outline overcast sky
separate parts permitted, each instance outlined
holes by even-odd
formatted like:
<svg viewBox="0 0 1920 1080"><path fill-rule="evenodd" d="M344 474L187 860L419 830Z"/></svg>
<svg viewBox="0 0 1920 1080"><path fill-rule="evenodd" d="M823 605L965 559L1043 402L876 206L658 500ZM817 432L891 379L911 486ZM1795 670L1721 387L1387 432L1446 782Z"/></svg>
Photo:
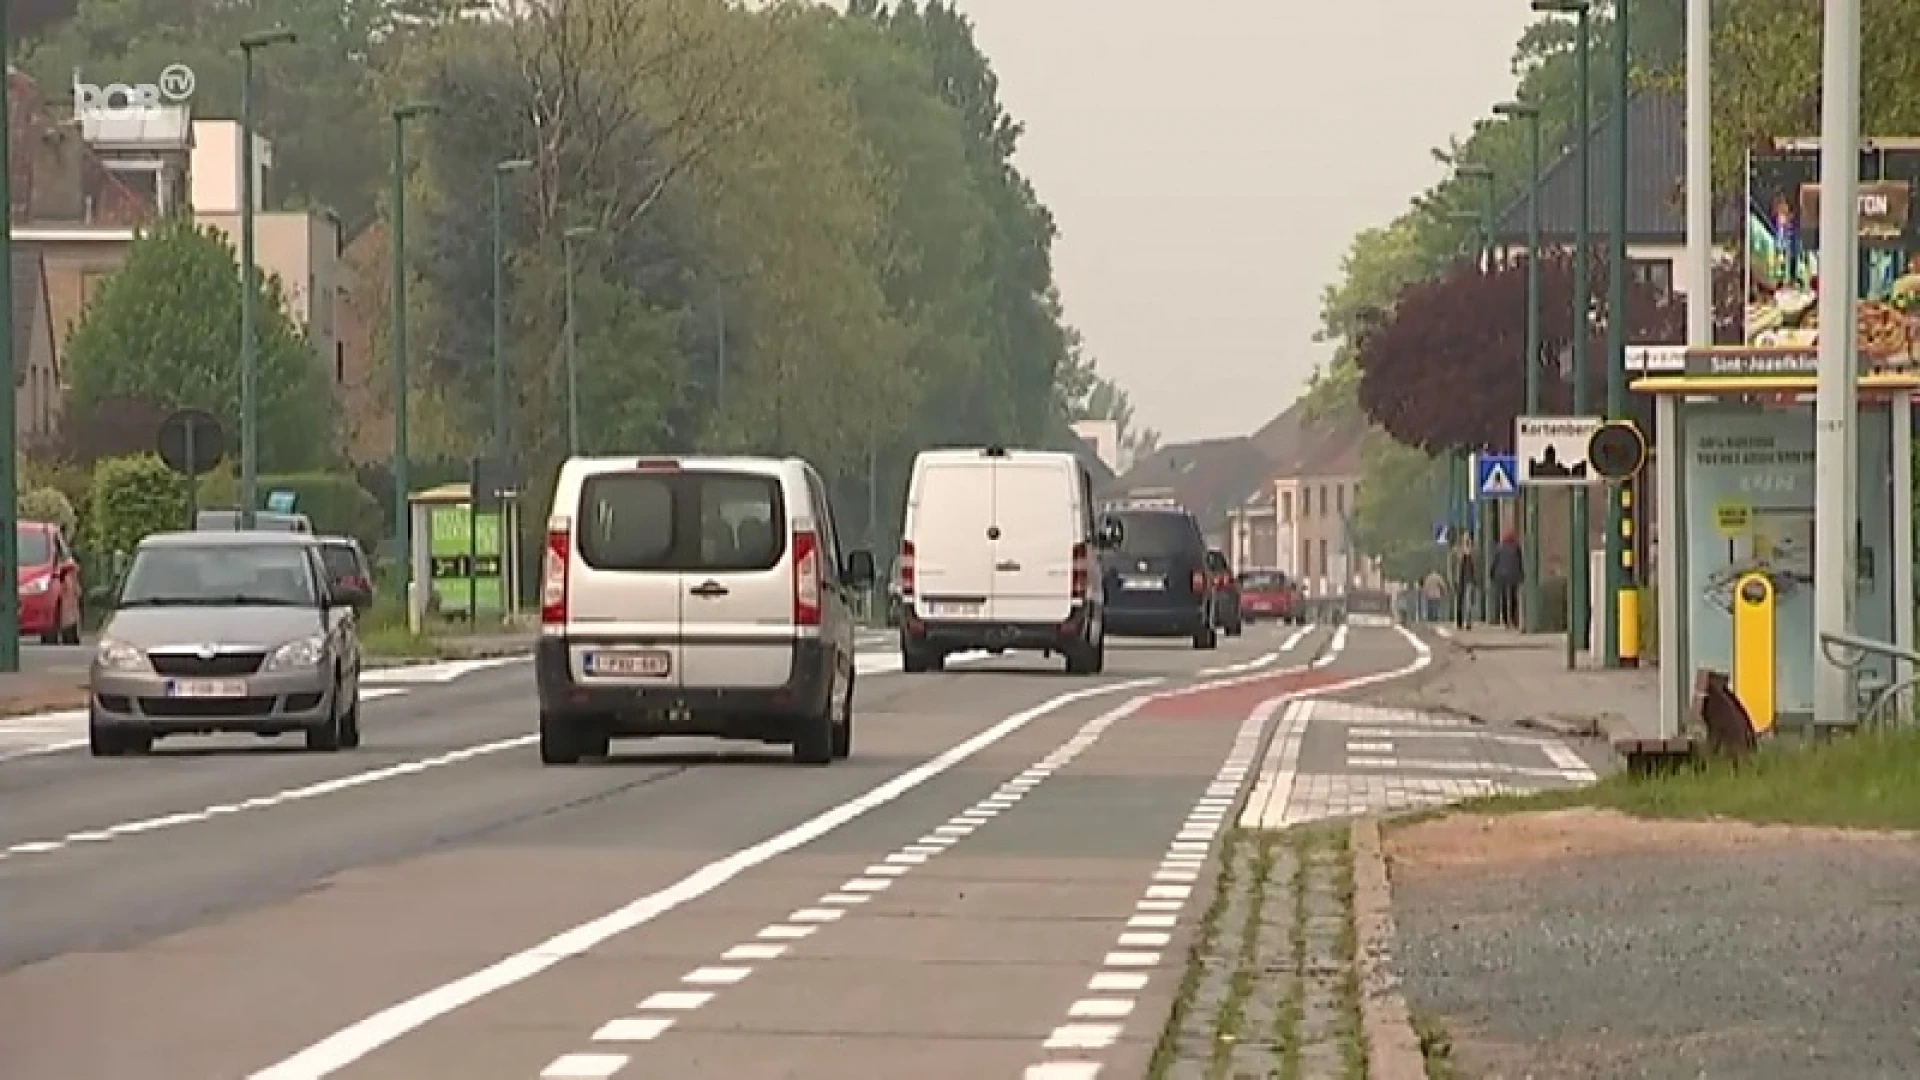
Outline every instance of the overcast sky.
<svg viewBox="0 0 1920 1080"><path fill-rule="evenodd" d="M1390 220L1440 172L1429 153L1513 91L1510 59L1518 33L1532 18L1524 0L960 0L1000 77L1003 102L1028 129L1017 161L1059 220L1055 262L1069 320L1081 330L1101 369L1131 394L1139 422L1161 429L1168 441L1245 434L1288 406L1326 350L1312 342L1320 299L1356 231Z"/></svg>

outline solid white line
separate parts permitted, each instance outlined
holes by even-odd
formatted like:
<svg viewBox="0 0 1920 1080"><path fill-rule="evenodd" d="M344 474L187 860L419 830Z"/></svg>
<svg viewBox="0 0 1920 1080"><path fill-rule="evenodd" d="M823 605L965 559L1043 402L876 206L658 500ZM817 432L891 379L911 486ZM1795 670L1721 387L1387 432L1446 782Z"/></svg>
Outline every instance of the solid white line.
<svg viewBox="0 0 1920 1080"><path fill-rule="evenodd" d="M1280 646L1281 652L1289 652L1296 648L1302 640L1317 627L1310 624L1296 629Z"/></svg>
<svg viewBox="0 0 1920 1080"><path fill-rule="evenodd" d="M768 839L711 863L677 882L478 971L394 1005L334 1033L279 1063L253 1073L250 1080L305 1080L327 1076L441 1016L529 978L707 894L751 869L823 836L922 785L1043 716L1089 698L1152 685L1162 680L1149 677L1090 687L1057 696L1007 718L963 742L855 798Z"/></svg>

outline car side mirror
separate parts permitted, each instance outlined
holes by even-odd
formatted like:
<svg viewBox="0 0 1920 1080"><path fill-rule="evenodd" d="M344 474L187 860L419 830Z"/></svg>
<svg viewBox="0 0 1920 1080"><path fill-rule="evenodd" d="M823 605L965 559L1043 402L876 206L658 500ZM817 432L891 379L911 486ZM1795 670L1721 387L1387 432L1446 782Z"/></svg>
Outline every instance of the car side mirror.
<svg viewBox="0 0 1920 1080"><path fill-rule="evenodd" d="M1096 538L1096 545L1103 550L1109 550L1121 547L1124 542L1125 535L1124 526L1119 520L1110 518L1103 522Z"/></svg>
<svg viewBox="0 0 1920 1080"><path fill-rule="evenodd" d="M855 550L846 555L842 572L842 580L848 584L861 588L871 587L876 577L876 571L874 559L871 553L865 550Z"/></svg>

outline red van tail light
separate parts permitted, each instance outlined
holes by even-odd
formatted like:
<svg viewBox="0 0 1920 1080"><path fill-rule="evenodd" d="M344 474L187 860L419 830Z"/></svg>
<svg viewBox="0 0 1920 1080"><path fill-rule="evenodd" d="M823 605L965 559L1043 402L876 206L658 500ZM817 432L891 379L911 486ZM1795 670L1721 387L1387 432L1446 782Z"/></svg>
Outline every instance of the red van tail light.
<svg viewBox="0 0 1920 1080"><path fill-rule="evenodd" d="M1195 594L1203 594L1207 589L1207 577L1201 570L1194 570L1191 576L1191 591Z"/></svg>
<svg viewBox="0 0 1920 1080"><path fill-rule="evenodd" d="M568 599L570 545L570 530L563 528L550 528L547 534L546 550L543 561L541 608L541 621L543 626L561 626L566 622Z"/></svg>
<svg viewBox="0 0 1920 1080"><path fill-rule="evenodd" d="M898 567L900 593L903 600L911 600L915 594L916 581L915 562L915 546L911 541L903 542Z"/></svg>
<svg viewBox="0 0 1920 1080"><path fill-rule="evenodd" d="M1072 549L1071 595L1074 600L1084 600L1088 593L1091 566L1088 545L1084 543L1075 543Z"/></svg>
<svg viewBox="0 0 1920 1080"><path fill-rule="evenodd" d="M814 532L796 531L792 535L793 563L793 603L794 623L799 626L819 626L821 622L821 579L820 556L817 536Z"/></svg>
<svg viewBox="0 0 1920 1080"><path fill-rule="evenodd" d="M1232 584L1230 575L1224 574L1220 574L1215 577L1214 582L1214 587L1219 590L1227 590Z"/></svg>

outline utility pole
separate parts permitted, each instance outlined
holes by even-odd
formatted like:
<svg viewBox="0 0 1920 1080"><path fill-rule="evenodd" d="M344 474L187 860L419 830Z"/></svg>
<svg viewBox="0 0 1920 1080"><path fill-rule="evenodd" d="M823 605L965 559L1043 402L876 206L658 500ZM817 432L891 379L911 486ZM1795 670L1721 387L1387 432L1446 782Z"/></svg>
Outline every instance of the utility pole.
<svg viewBox="0 0 1920 1080"><path fill-rule="evenodd" d="M566 329L566 359L568 438L570 456L579 456L582 452L581 426L579 409L578 332L575 293L575 274L574 241L596 233L595 226L582 225L568 228L563 234L565 311Z"/></svg>
<svg viewBox="0 0 1920 1080"><path fill-rule="evenodd" d="M1632 0L1614 0L1612 120L1609 127L1611 161L1608 175L1610 215L1606 390L1606 416L1609 421L1627 420L1625 357L1627 333L1627 222L1630 71L1629 15ZM1602 657L1605 668L1620 667L1624 590L1628 584L1625 573L1628 483L1605 486L1608 505L1605 535L1605 565L1602 611Z"/></svg>
<svg viewBox="0 0 1920 1080"><path fill-rule="evenodd" d="M239 43L244 61L240 103L240 163L241 207L240 211L242 286L241 311L241 484L238 527L246 531L255 527L258 504L258 347L257 310L258 276L255 235L257 204L252 89L255 51L271 46L296 41L296 34L284 28L243 35ZM188 483L198 483L198 477L188 477Z"/></svg>
<svg viewBox="0 0 1920 1080"><path fill-rule="evenodd" d="M0 357L4 357L5 377L0 377L0 449L0 497L8 511L6 517L11 523L0 522L0 578L18 582L18 497L15 364L11 303L0 303ZM17 587L0 589L0 672L12 673L20 670L20 656L18 591ZM12 278L10 154L0 153L0 206L7 207L8 227L0 232L0 273L6 274L10 291L14 286ZM0 57L11 56L10 5L0 8ZM10 147L10 109L0 109L0 147Z"/></svg>
<svg viewBox="0 0 1920 1080"><path fill-rule="evenodd" d="M1524 362L1523 367L1525 414L1531 416L1540 414L1540 383L1539 374L1541 343L1540 304L1540 188L1542 160L1541 112L1537 105L1516 101L1495 105L1494 113L1512 119L1522 119L1528 124L1530 177L1527 201L1527 257ZM1541 623L1540 601L1539 512L1538 491L1531 485L1521 485L1524 577L1523 630L1537 633Z"/></svg>
<svg viewBox="0 0 1920 1080"><path fill-rule="evenodd" d="M530 169L533 163L525 158L498 161L493 168L491 189L492 281L492 407L493 451L496 462L504 464L508 456L508 430L507 383L505 367L505 303L504 184L508 175Z"/></svg>
<svg viewBox="0 0 1920 1080"><path fill-rule="evenodd" d="M390 318L393 378L394 445L391 471L394 485L393 543L399 574L398 581L403 599L407 599L411 580L409 451L408 442L408 384L405 231L405 133L407 120L440 111L437 105L417 101L393 109L391 248L391 309Z"/></svg>

